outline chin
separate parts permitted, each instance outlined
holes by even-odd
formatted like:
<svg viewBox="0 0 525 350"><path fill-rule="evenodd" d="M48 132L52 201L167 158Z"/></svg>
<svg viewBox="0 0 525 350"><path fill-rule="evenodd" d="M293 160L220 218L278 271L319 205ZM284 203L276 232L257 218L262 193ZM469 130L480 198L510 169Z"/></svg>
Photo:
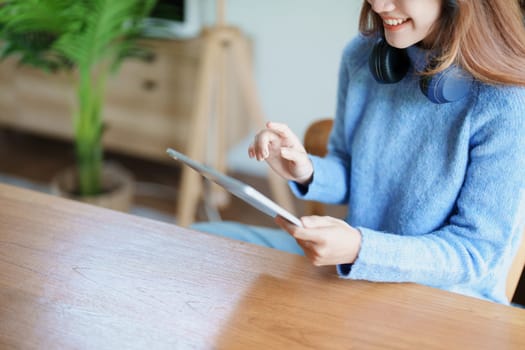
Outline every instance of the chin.
<svg viewBox="0 0 525 350"><path fill-rule="evenodd" d="M423 39L421 35L418 35L412 31L408 30L402 30L395 32L385 30L384 35L387 42L390 46L400 49L404 49L411 46L415 45Z"/></svg>
<svg viewBox="0 0 525 350"><path fill-rule="evenodd" d="M417 43L417 41L405 40L393 40L387 36L385 38L388 44L393 47L396 48L400 49L404 49L413 45Z"/></svg>

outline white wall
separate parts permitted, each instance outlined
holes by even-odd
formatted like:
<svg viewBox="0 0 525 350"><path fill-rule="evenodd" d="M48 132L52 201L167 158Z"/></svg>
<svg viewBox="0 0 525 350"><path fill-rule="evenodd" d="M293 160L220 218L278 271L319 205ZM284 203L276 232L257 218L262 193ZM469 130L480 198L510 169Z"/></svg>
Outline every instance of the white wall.
<svg viewBox="0 0 525 350"><path fill-rule="evenodd" d="M308 124L319 117L334 115L337 78L340 57L343 47L357 32L357 22L362 0L265 0L227 0L226 5L226 18L228 23L237 26L252 39L254 47L254 68L261 101L267 119L286 123L302 138ZM264 174L266 166L248 158L246 149L254 135L251 135L230 152L228 159L230 169L255 174ZM204 24L215 23L215 0L201 0L201 19Z"/></svg>

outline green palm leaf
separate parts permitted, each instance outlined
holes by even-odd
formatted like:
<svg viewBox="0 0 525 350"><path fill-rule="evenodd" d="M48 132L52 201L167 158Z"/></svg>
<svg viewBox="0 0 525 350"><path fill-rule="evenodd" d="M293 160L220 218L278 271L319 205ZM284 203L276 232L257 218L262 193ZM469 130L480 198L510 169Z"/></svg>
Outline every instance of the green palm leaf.
<svg viewBox="0 0 525 350"><path fill-rule="evenodd" d="M101 113L107 76L118 67L119 63L139 49L135 43L140 33L140 23L150 12L156 1L152 0L8 0L0 4L0 39L3 43L0 59L17 54L20 63L33 65L48 70L70 69L75 67L78 76L77 89L78 108L73 117L78 168L81 185L80 191L84 194L94 194L100 191L99 185L101 154L102 118Z"/></svg>

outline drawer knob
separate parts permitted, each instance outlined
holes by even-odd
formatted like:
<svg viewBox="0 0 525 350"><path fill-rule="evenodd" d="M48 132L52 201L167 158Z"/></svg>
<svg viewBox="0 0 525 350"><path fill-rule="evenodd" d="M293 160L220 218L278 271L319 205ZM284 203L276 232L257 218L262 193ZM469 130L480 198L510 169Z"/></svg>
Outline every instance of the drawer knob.
<svg viewBox="0 0 525 350"><path fill-rule="evenodd" d="M151 79L144 79L142 83L142 88L147 91L152 91L156 89L157 87L157 82Z"/></svg>

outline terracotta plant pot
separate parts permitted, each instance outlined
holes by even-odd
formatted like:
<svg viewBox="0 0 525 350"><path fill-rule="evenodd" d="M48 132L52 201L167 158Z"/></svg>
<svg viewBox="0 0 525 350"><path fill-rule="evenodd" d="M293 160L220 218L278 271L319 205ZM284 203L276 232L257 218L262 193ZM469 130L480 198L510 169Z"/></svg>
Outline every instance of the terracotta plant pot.
<svg viewBox="0 0 525 350"><path fill-rule="evenodd" d="M53 194L60 196L107 208L125 212L129 211L133 200L134 188L134 181L131 173L119 165L112 163L105 163L102 172L102 183L103 193L96 196L83 197L78 195L77 182L77 175L75 167L68 168L56 175L51 182L51 190Z"/></svg>

